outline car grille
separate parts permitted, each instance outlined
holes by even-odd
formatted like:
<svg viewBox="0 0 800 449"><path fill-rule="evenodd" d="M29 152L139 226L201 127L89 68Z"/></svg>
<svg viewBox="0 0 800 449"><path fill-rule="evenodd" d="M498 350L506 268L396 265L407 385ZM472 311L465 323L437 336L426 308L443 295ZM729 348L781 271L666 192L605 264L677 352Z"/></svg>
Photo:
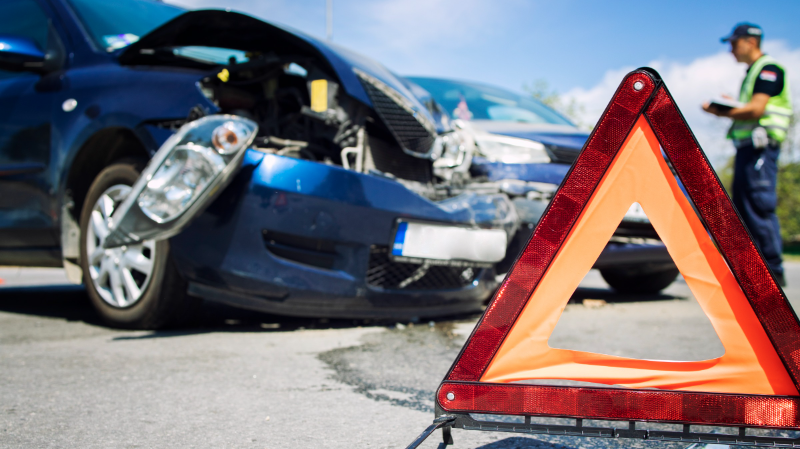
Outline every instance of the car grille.
<svg viewBox="0 0 800 449"><path fill-rule="evenodd" d="M333 268L336 258L335 246L334 242L267 230L261 230L267 250L277 256L296 262L317 267L330 269Z"/></svg>
<svg viewBox="0 0 800 449"><path fill-rule="evenodd" d="M432 182L433 178L432 166L429 160L413 157L397 150L396 144L391 144L387 141L370 136L369 141L369 149L372 162L377 170L385 173L389 173L399 178L424 183L428 183Z"/></svg>
<svg viewBox="0 0 800 449"><path fill-rule="evenodd" d="M581 151L577 151L573 148L562 147L554 145L547 145L547 148L553 162L568 164L573 164L579 155Z"/></svg>
<svg viewBox="0 0 800 449"><path fill-rule="evenodd" d="M406 152L412 155L420 157L428 157L435 139L435 125L428 123L423 123L424 118L416 115L410 105L402 104L403 100L401 95L378 80L362 72L357 72L370 98L377 113Z"/></svg>
<svg viewBox="0 0 800 449"><path fill-rule="evenodd" d="M478 268L452 267L446 266L428 266L423 269L423 264L394 262L389 257L389 247L374 245L371 249L366 279L368 285L384 289L421 290L437 290L460 289L470 284L480 277L482 270Z"/></svg>

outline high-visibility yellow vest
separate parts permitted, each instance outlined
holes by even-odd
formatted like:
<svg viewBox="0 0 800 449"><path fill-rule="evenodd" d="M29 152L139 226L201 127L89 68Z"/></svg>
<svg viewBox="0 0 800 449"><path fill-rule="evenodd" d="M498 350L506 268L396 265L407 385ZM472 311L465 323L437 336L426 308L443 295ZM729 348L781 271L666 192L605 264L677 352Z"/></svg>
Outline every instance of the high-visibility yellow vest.
<svg viewBox="0 0 800 449"><path fill-rule="evenodd" d="M770 56L764 54L752 65L743 81L740 92L739 101L746 104L751 100L756 80L765 66L771 64L778 66L784 73L784 83L783 90L777 95L771 97L767 103L763 116L757 120L734 120L727 137L737 140L750 138L754 129L759 126L765 128L769 137L781 143L786 137L792 115L792 105L789 86L788 76L782 66Z"/></svg>

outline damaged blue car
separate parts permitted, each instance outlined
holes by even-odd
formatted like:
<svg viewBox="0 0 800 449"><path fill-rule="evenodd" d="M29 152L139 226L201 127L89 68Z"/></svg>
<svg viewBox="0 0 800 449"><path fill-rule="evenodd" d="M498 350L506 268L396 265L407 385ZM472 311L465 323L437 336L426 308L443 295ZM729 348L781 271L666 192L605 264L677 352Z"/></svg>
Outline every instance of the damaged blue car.
<svg viewBox="0 0 800 449"><path fill-rule="evenodd" d="M276 314L324 317L412 319L478 311L497 286L498 274L513 261L526 229L537 220L568 166L553 160L532 161L561 174L546 182L492 175L505 162L487 157L472 123L450 116L421 85L396 75L378 63L318 39L238 13L214 10L188 11L150 0L7 0L0 4L0 265L63 266L72 281L84 284L94 306L109 325L133 328L159 328L188 322L203 299Z"/></svg>

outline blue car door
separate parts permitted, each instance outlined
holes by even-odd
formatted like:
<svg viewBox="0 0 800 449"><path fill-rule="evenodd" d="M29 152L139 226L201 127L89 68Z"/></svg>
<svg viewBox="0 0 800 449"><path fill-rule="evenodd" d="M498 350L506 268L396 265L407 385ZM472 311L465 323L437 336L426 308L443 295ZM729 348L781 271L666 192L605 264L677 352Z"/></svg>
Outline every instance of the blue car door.
<svg viewBox="0 0 800 449"><path fill-rule="evenodd" d="M31 72L13 72L0 70L0 264L40 265L57 264L59 239L56 196L49 172L51 168L51 113L54 94L52 84L42 75ZM49 18L37 0L2 0L0 4L0 34L23 36L31 39L44 50L48 42ZM50 259L51 263L41 258Z"/></svg>

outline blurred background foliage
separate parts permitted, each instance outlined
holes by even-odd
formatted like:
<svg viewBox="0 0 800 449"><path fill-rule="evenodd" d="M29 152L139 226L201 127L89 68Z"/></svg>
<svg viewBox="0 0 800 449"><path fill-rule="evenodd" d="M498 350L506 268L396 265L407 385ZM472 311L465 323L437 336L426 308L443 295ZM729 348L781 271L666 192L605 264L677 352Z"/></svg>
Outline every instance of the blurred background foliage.
<svg viewBox="0 0 800 449"><path fill-rule="evenodd" d="M543 79L537 79L531 84L523 84L523 90L530 96L561 113L581 128L592 129L595 123L584 123L581 119L585 111L585 106L572 98L565 100L559 92L553 88L547 80Z"/></svg>

